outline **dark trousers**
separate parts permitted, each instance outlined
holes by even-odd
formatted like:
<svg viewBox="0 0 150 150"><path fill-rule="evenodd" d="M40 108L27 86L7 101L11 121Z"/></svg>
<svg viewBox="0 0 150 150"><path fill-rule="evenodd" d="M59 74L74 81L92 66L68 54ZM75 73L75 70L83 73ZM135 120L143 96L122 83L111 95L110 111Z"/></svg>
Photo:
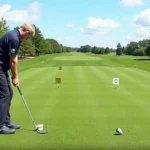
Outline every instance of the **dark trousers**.
<svg viewBox="0 0 150 150"><path fill-rule="evenodd" d="M13 92L10 82L8 73L1 70L0 71L0 127L2 127L4 125L9 123L10 121L10 111L11 101L13 96Z"/></svg>

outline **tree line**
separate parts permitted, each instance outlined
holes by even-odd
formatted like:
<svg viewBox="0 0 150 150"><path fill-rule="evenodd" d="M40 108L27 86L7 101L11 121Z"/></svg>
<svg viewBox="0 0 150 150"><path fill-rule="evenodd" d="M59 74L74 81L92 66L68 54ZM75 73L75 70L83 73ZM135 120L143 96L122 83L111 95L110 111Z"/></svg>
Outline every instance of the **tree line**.
<svg viewBox="0 0 150 150"><path fill-rule="evenodd" d="M102 47L95 47L97 46L91 47L90 45L86 45L82 46L76 50L78 51L76 52L80 52L85 53L90 52L96 54L108 54L112 52L116 52L117 57L118 56L125 55L142 56L149 56L150 58L150 37L149 39L145 39L138 42L132 41L124 47L123 45L122 47L120 43L117 44L116 49L114 49L107 47L106 48Z"/></svg>
<svg viewBox="0 0 150 150"><path fill-rule="evenodd" d="M82 46L76 50L78 51L76 52L80 52L85 53L90 52L96 54L108 54L112 52L116 52L117 57L118 56L125 55L142 56L149 56L150 58L150 39L146 39L142 40L138 42L133 41L128 44L124 47L123 45L122 47L120 43L118 43L118 44L116 48L117 49L114 49L107 47L106 48L102 47L95 47L97 46L91 47L90 45L86 45Z"/></svg>
<svg viewBox="0 0 150 150"><path fill-rule="evenodd" d="M121 46L120 42L116 47L116 49L114 49L107 47L106 48L102 47L95 47L97 46L92 47L89 45L85 45L81 46L78 48L76 48L64 46L54 39L48 38L45 39L42 34L40 30L36 25L35 28L35 36L30 39L26 40L21 43L19 54L20 57L29 56L38 56L48 54L59 53L75 51L85 53L90 52L96 54L108 54L112 52L116 52L116 55L119 56L124 55L143 56L150 56L150 39L145 39L138 42L133 41L126 45L125 47L123 46ZM5 33L10 30L5 19L1 18L0 23L0 37ZM16 27L14 28L19 28L17 27Z"/></svg>
<svg viewBox="0 0 150 150"><path fill-rule="evenodd" d="M97 46L92 47L89 45L83 45L85 46L81 46L81 47L77 49L77 52L81 52L85 53L90 52L96 54L108 54L113 51L113 49L108 47L104 48L105 47L95 47Z"/></svg>
<svg viewBox="0 0 150 150"><path fill-rule="evenodd" d="M35 36L27 40L22 41L20 48L19 55L19 57L30 56L38 56L48 54L58 53L67 52L71 52L72 50L72 48L70 47L64 46L56 41L55 39L47 38L45 39L42 34L39 28L35 25L34 24L35 28ZM10 30L9 26L7 24L6 20L3 18L1 18L0 23L0 36L1 38L3 34ZM13 28L16 29L20 27L18 27Z"/></svg>
<svg viewBox="0 0 150 150"><path fill-rule="evenodd" d="M126 55L141 56L150 56L150 39L145 39L138 42L135 42L133 41L128 44L127 45L126 47L122 47L120 43L118 43L116 51L116 55L120 56L121 55L125 54Z"/></svg>

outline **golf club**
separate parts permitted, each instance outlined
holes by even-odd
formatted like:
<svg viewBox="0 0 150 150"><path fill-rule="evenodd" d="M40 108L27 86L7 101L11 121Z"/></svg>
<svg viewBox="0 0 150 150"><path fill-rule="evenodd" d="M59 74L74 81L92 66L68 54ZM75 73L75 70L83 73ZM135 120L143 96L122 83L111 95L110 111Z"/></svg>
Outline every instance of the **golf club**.
<svg viewBox="0 0 150 150"><path fill-rule="evenodd" d="M41 134L45 134L48 132L44 130L43 131L43 126L45 125L41 124L37 125L36 124L34 120L30 110L24 97L18 85L17 88L21 97L22 97L22 99L30 115L30 116L35 128L36 129L32 131L36 131L36 132ZM12 75L11 71L9 71L10 73L10 75Z"/></svg>
<svg viewBox="0 0 150 150"><path fill-rule="evenodd" d="M45 125L41 124L37 125L36 124L34 120L30 110L23 95L18 85L17 88L21 97L22 97L24 103L30 115L32 121L36 129L33 131L37 131L37 133L44 134L48 133L46 132L48 131L43 130L43 126Z"/></svg>
<svg viewBox="0 0 150 150"><path fill-rule="evenodd" d="M46 132L48 131L43 130L43 126L45 125L41 124L37 125L36 124L34 120L30 110L23 95L18 85L17 88L21 97L22 97L24 103L30 115L32 121L36 129L33 131L37 131L37 133L44 134L48 133Z"/></svg>

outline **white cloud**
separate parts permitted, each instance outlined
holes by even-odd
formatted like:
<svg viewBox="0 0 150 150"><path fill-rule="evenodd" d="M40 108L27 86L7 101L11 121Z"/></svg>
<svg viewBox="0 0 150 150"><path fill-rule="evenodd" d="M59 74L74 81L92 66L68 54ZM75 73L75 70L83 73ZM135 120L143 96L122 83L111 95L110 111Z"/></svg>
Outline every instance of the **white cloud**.
<svg viewBox="0 0 150 150"><path fill-rule="evenodd" d="M140 6L145 4L144 0L121 0L121 4L126 7L131 7Z"/></svg>
<svg viewBox="0 0 150 150"><path fill-rule="evenodd" d="M74 24L67 24L66 27L69 28L73 28L74 26Z"/></svg>
<svg viewBox="0 0 150 150"><path fill-rule="evenodd" d="M26 9L28 10L28 12L35 14L37 13L38 15L40 12L40 4L38 2L34 2L30 4L29 5Z"/></svg>
<svg viewBox="0 0 150 150"><path fill-rule="evenodd" d="M150 26L150 9L147 9L141 12L137 15L135 17L133 21L133 25L134 25L136 31L136 35L137 37L148 38L150 34L149 30Z"/></svg>
<svg viewBox="0 0 150 150"><path fill-rule="evenodd" d="M24 9L12 9L11 5L7 4L0 6L0 18L2 17L9 23L19 23L30 22L34 22L39 19L40 15L40 4L38 2L34 2L30 4Z"/></svg>
<svg viewBox="0 0 150 150"><path fill-rule="evenodd" d="M150 9L147 9L141 12L137 15L135 16L134 21L135 24L141 26L146 27L150 26Z"/></svg>
<svg viewBox="0 0 150 150"><path fill-rule="evenodd" d="M11 6L7 4L6 4L2 6L0 6L0 13L6 12L10 10Z"/></svg>
<svg viewBox="0 0 150 150"><path fill-rule="evenodd" d="M149 28L141 27L137 27L136 30L136 37L147 38L149 37L150 33L150 32Z"/></svg>
<svg viewBox="0 0 150 150"><path fill-rule="evenodd" d="M80 32L85 33L83 34L94 35L102 35L106 34L112 30L120 26L119 25L116 21L115 21L111 19L107 19L95 18L91 17L89 18L88 19L88 24L86 28L80 28Z"/></svg>

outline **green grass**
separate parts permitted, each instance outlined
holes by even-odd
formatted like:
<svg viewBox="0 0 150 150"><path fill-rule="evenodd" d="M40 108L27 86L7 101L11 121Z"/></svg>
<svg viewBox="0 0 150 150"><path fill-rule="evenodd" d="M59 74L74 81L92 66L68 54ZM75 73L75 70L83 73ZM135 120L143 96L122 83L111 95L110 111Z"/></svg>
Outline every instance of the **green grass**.
<svg viewBox="0 0 150 150"><path fill-rule="evenodd" d="M0 135L0 148L5 149L19 149L17 150L30 149L73 150L121 150L125 149L129 150L150 149L150 107L150 85L150 62L147 57L138 57L124 56L118 57L113 54L109 55L100 55L86 54L70 53L68 54L59 54L35 58L31 60L21 60L19 64L19 69L20 87L29 106L37 124L43 123L45 128L48 132L48 134L42 135L32 131L34 127L26 109L17 90L14 87L14 96L11 111L13 122L22 124L22 128L17 131L15 135ZM121 83L116 88L112 83L113 77L119 77ZM124 133L120 136L115 136L114 134L117 127L120 127ZM62 77L62 83L59 87L55 82L55 77ZM58 65L62 65L62 71L58 70ZM84 58L84 60L78 59L80 58Z"/></svg>

